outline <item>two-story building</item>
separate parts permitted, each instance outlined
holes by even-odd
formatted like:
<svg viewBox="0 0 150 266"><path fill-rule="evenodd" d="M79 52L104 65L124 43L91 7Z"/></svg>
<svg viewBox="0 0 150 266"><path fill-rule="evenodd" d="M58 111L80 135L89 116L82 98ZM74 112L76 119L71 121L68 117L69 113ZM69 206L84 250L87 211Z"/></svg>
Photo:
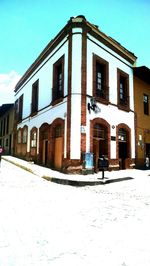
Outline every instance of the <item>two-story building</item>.
<svg viewBox="0 0 150 266"><path fill-rule="evenodd" d="M31 159L38 163L64 171L81 170L86 167L83 162L85 154L93 154L94 159L93 164L94 168L98 169L98 158L105 154L109 161L109 167L115 169L133 167L135 156L135 125L134 112L133 89L133 67L137 57L113 39L102 32L97 27L86 20L84 16L78 16L76 17L71 17L67 24L58 34L46 47L20 80L15 87L16 131L15 155L27 159Z"/></svg>
<svg viewBox="0 0 150 266"><path fill-rule="evenodd" d="M0 147L1 145L4 149L4 154L13 154L13 139L14 115L14 104L4 104L0 106Z"/></svg>
<svg viewBox="0 0 150 266"><path fill-rule="evenodd" d="M150 69L144 66L140 66L142 67L135 67L134 70L134 98L135 104L136 124L136 166L139 167L144 167L145 165L145 161L146 157L150 157L150 104L149 106L150 100Z"/></svg>

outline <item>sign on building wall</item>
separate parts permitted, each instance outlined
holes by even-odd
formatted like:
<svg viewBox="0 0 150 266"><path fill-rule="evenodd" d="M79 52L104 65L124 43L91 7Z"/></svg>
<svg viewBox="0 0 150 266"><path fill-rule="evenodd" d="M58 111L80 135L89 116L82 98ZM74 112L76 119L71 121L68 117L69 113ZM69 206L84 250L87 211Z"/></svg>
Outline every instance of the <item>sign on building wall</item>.
<svg viewBox="0 0 150 266"><path fill-rule="evenodd" d="M85 169L93 169L93 153L85 153L85 159L84 157L85 163Z"/></svg>

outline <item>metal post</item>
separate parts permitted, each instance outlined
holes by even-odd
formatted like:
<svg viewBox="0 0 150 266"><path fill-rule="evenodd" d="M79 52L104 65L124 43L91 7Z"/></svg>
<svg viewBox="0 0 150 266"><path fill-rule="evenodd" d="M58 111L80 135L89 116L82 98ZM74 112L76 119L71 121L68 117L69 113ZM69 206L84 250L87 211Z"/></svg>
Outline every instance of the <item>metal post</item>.
<svg viewBox="0 0 150 266"><path fill-rule="evenodd" d="M102 179L104 179L104 167L102 170Z"/></svg>

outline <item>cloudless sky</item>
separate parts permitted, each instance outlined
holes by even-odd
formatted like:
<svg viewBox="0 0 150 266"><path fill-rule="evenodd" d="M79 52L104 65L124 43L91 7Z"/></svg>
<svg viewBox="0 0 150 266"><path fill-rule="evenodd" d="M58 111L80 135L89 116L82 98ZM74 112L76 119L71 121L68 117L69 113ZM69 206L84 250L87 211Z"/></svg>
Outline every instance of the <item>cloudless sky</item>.
<svg viewBox="0 0 150 266"><path fill-rule="evenodd" d="M84 15L88 21L99 26L99 29L119 42L127 49L132 52L138 57L137 66L144 65L150 68L150 0L67 0L4 0L0 0L0 74L9 73L14 70L18 75L22 76L28 68L42 51L48 43L65 25L71 16Z"/></svg>

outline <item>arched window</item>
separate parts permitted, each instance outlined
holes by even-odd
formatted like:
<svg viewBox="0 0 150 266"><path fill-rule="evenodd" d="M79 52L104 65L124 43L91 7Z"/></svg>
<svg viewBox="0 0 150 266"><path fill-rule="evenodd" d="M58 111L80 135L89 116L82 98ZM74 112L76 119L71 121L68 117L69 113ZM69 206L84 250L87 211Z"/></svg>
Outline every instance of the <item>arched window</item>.
<svg viewBox="0 0 150 266"><path fill-rule="evenodd" d="M93 146L94 154L98 157L102 157L100 156L104 155L108 156L108 128L105 126L99 123L97 123L94 125L93 132L93 140L94 148Z"/></svg>
<svg viewBox="0 0 150 266"><path fill-rule="evenodd" d="M62 135L62 126L61 125L57 125L55 128L55 138L61 137Z"/></svg>
<svg viewBox="0 0 150 266"><path fill-rule="evenodd" d="M23 144L26 144L27 142L27 130L26 126L23 130Z"/></svg>
<svg viewBox="0 0 150 266"><path fill-rule="evenodd" d="M105 140L107 137L107 128L103 126L100 124L95 124L94 127L94 135L93 133L94 138L97 138L101 140Z"/></svg>
<svg viewBox="0 0 150 266"><path fill-rule="evenodd" d="M31 146L32 148L37 146L37 132L36 131L32 131L31 136Z"/></svg>
<svg viewBox="0 0 150 266"><path fill-rule="evenodd" d="M127 140L127 131L125 129L121 128L120 128L118 132L118 140L122 142L126 142Z"/></svg>
<svg viewBox="0 0 150 266"><path fill-rule="evenodd" d="M17 141L19 145L21 142L21 129L19 129L18 132L17 137Z"/></svg>

